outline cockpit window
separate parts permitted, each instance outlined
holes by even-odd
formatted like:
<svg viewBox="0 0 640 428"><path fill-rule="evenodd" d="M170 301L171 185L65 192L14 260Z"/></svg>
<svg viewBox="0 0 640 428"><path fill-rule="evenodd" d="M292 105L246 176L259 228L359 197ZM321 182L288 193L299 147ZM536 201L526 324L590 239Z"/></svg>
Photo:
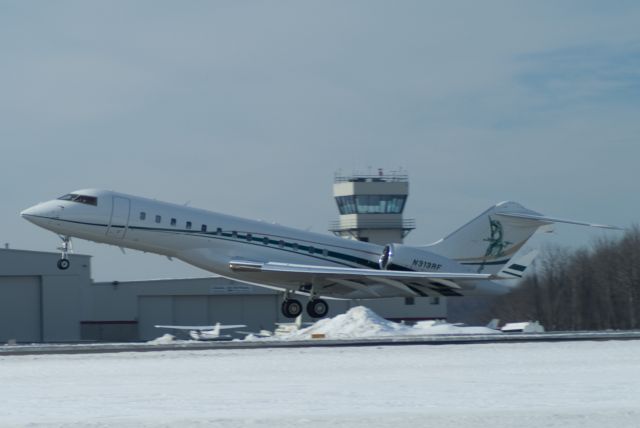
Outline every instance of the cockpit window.
<svg viewBox="0 0 640 428"><path fill-rule="evenodd" d="M97 197L84 195L75 194L71 193L72 194L67 194L58 198L60 200L72 201L89 205L97 206Z"/></svg>

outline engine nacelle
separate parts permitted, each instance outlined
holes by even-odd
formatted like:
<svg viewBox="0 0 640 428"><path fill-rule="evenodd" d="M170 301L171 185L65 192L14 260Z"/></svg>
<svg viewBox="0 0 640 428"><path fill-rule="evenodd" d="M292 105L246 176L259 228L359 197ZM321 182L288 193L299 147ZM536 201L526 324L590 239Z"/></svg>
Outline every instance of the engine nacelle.
<svg viewBox="0 0 640 428"><path fill-rule="evenodd" d="M379 267L383 270L424 271L433 272L458 270L461 268L456 266L457 262L429 251L423 250L419 248L400 244L389 244L385 246L379 260Z"/></svg>

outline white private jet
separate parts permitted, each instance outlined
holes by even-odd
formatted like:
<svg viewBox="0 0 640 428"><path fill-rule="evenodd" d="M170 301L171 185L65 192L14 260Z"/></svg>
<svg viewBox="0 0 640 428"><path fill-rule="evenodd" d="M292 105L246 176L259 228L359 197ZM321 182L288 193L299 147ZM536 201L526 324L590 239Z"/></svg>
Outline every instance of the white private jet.
<svg viewBox="0 0 640 428"><path fill-rule="evenodd" d="M535 256L534 252L514 259L515 255L539 228L558 222L613 229L617 227L547 217L513 202L502 202L490 208L471 221L441 240L426 246L411 246L392 243L384 246L299 230L265 222L249 220L208 211L105 190L88 189L73 192L56 199L36 205L23 211L21 216L39 226L56 233L62 238L60 269L68 269L71 237L159 254L178 259L222 276L249 283L286 290L281 312L288 318L296 318L303 310L302 304L294 296L295 292L309 295L308 314L316 319L328 313L328 303L319 297L371 299L391 297L446 296L501 294L509 291L511 286L494 280L519 278Z"/></svg>
<svg viewBox="0 0 640 428"><path fill-rule="evenodd" d="M188 326L166 325L154 325L155 328L176 330L183 331L188 331L191 338L200 341L209 341L232 340L232 335L221 335L221 330L243 328L247 325L221 325L219 322L212 326Z"/></svg>

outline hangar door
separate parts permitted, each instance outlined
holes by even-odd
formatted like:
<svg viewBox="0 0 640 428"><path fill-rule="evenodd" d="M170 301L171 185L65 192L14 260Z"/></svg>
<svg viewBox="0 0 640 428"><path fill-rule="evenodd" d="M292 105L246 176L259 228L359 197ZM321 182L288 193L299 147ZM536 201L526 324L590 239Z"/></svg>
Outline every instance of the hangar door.
<svg viewBox="0 0 640 428"><path fill-rule="evenodd" d="M42 342L41 295L40 278L36 276L9 276L0 278L0 343L13 339L19 342Z"/></svg>

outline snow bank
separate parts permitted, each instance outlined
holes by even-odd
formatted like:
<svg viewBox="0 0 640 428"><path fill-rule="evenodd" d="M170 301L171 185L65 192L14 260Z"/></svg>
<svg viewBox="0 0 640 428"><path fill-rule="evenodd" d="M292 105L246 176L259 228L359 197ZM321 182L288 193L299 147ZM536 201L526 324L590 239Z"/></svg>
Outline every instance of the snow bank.
<svg viewBox="0 0 640 428"><path fill-rule="evenodd" d="M407 336L455 334L500 334L500 332L486 327L473 327L459 326L437 321L424 321L411 326L393 322L382 318L369 308L362 306L351 308L348 312L332 318L322 319L309 327L276 337L261 338L251 335L244 340L304 340L311 339L313 335L323 335L328 339L345 339L400 336Z"/></svg>
<svg viewBox="0 0 640 428"><path fill-rule="evenodd" d="M314 334L323 334L328 338L348 338L369 337L384 336L405 335L411 328L407 326L389 321L381 317L370 309L363 306L359 306L351 309L347 312L332 318L328 318L320 320L311 326L290 334L289 338L306 339L310 338Z"/></svg>
<svg viewBox="0 0 640 428"><path fill-rule="evenodd" d="M172 335L167 333L155 339L151 340L146 343L151 344L167 344L171 343L175 341L175 336Z"/></svg>

